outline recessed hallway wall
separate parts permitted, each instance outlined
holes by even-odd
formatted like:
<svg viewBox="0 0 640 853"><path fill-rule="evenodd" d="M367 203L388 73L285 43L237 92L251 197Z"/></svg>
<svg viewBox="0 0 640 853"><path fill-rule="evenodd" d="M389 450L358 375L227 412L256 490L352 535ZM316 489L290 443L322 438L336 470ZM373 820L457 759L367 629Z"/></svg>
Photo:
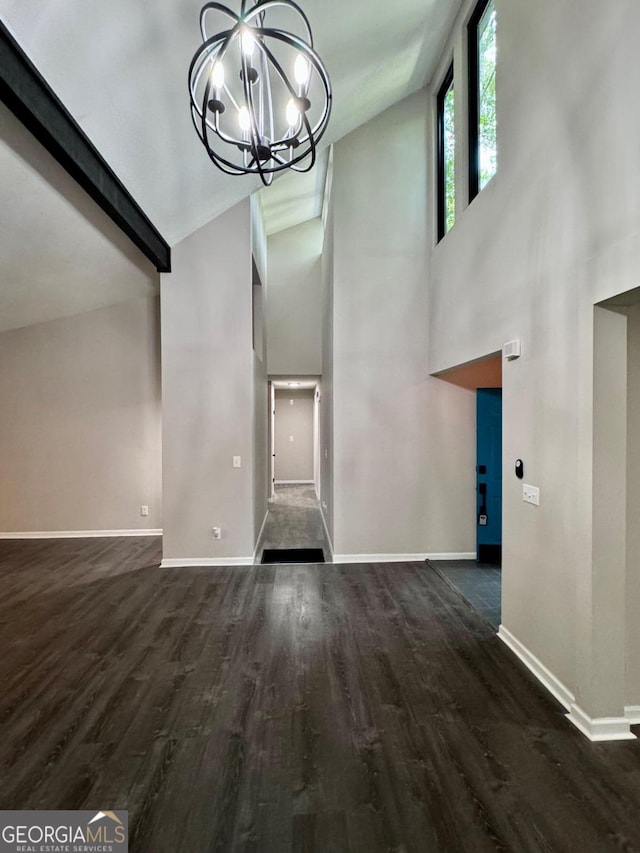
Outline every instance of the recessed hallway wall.
<svg viewBox="0 0 640 853"><path fill-rule="evenodd" d="M275 483L314 482L314 389L276 389L275 395Z"/></svg>
<svg viewBox="0 0 640 853"><path fill-rule="evenodd" d="M267 340L267 364L269 375L320 375L322 371L321 312L322 299L321 284L321 257L323 238L323 222L318 218L306 222L269 237L267 242L268 264L268 282L266 306Z"/></svg>

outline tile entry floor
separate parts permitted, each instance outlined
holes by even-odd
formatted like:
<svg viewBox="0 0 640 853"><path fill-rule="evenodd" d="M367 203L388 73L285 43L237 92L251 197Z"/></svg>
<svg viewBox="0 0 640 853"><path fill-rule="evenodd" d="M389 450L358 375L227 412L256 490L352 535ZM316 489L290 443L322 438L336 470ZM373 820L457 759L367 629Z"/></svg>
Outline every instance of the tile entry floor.
<svg viewBox="0 0 640 853"><path fill-rule="evenodd" d="M498 630L501 619L501 568L492 565L479 563L473 560L428 560L427 562L489 623L494 629Z"/></svg>

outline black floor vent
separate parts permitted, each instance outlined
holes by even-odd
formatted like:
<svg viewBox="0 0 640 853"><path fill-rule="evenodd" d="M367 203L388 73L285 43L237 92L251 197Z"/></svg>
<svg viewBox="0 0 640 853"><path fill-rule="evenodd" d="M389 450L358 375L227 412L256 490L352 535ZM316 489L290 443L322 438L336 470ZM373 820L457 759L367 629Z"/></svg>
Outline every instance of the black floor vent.
<svg viewBox="0 0 640 853"><path fill-rule="evenodd" d="M322 548L291 548L289 549L265 549L263 553L261 562L264 564L285 563L324 563L324 556Z"/></svg>

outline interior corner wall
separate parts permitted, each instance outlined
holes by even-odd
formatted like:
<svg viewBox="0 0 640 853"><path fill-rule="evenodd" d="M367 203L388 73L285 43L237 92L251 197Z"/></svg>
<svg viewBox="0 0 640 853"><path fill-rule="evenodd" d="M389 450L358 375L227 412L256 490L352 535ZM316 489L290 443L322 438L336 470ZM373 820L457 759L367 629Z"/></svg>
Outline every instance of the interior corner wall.
<svg viewBox="0 0 640 853"><path fill-rule="evenodd" d="M0 333L0 533L99 531L162 528L159 326L158 297L149 297L124 302L82 314ZM149 516L140 517L140 505L149 506Z"/></svg>
<svg viewBox="0 0 640 853"><path fill-rule="evenodd" d="M322 306L321 261L323 231L321 218L316 218L268 237L268 299L266 303L267 333L267 365L269 375L320 375L322 367Z"/></svg>
<svg viewBox="0 0 640 853"><path fill-rule="evenodd" d="M593 403L593 485L592 560L588 602L590 606L580 608L577 615L579 643L576 700L579 707L586 709L591 717L623 717L625 701L625 626L627 470L627 319L624 312L595 306L594 315Z"/></svg>
<svg viewBox="0 0 640 853"><path fill-rule="evenodd" d="M430 208L428 202L427 152L429 125L429 99L424 89L393 107L334 145L333 205L334 211L333 331L334 550L337 558L358 555L410 555L475 553L475 399L473 393L427 375Z"/></svg>
<svg viewBox="0 0 640 853"><path fill-rule="evenodd" d="M456 225L432 251L429 329L429 368L436 372L479 357L516 337L522 340L522 358L505 366L503 377L503 624L575 695L591 674L578 666L582 634L578 614L595 593L591 549L593 502L593 305L637 286L640 263L640 196L634 182L640 139L640 114L628 106L636 99L640 60L633 34L640 29L640 5L628 1L606 7L591 0L579 6L544 0L531 4L496 0L498 31L497 75L498 173L469 206L460 197ZM512 473L515 458L524 459L526 482L540 487L540 507L523 503L521 486ZM464 56L454 53L455 68L464 68ZM431 161L435 160L434 144L430 139Z"/></svg>
<svg viewBox="0 0 640 853"><path fill-rule="evenodd" d="M253 351L253 450L254 546L257 542L268 510L269 484L269 457L268 434L269 410L266 356L266 322L264 310L267 293L267 241L259 195L255 194L250 201L252 245L252 256L258 270L261 282L262 298L262 312L254 313L253 322L261 323L261 333L254 337L262 347L260 352Z"/></svg>
<svg viewBox="0 0 640 853"><path fill-rule="evenodd" d="M250 560L254 550L253 425L254 400L251 297L251 235L250 204L248 198L172 247L172 273L161 275L163 406L164 559L172 560ZM219 541L212 538L212 527L221 527L222 537ZM241 468L233 468L233 456L241 456Z"/></svg>
<svg viewBox="0 0 640 853"><path fill-rule="evenodd" d="M321 262L322 320L322 374L320 386L320 504L327 530L333 547L333 504L334 484L333 463L334 458L333 445L333 292L334 280L334 211L332 181L328 180L326 190L330 195L325 201L327 214L326 218ZM330 169L334 168L330 159Z"/></svg>
<svg viewBox="0 0 640 853"><path fill-rule="evenodd" d="M626 677L627 683L625 705L639 707L640 703L640 634L640 525L638 521L640 517L640 305L634 305L627 313L627 466L626 553L627 578L626 587Z"/></svg>

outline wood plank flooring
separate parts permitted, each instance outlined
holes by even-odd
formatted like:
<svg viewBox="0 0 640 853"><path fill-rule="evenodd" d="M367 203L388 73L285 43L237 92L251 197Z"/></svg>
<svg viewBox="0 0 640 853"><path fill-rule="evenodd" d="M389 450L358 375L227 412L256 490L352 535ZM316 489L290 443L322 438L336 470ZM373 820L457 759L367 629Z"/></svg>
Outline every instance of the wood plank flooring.
<svg viewBox="0 0 640 853"><path fill-rule="evenodd" d="M549 698L467 604L426 564L270 566L159 570L160 544L155 538L0 543L0 809L128 808L133 850L142 853L289 853L379 853L494 853L599 853L640 851L640 742L591 744L565 721L562 709Z"/></svg>

